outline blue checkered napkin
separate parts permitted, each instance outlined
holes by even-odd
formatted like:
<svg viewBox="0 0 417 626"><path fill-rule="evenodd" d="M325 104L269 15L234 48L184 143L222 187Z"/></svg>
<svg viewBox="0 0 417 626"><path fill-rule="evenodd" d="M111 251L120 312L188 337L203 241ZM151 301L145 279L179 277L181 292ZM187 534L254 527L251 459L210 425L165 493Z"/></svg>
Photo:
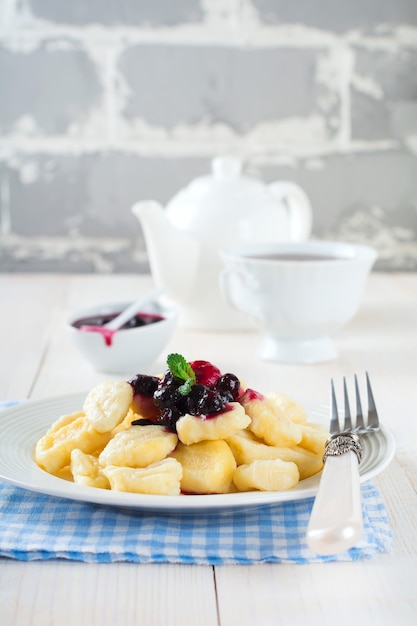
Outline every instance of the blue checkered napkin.
<svg viewBox="0 0 417 626"><path fill-rule="evenodd" d="M0 482L0 556L23 560L34 560L59 558L89 562L128 562L143 563L248 564L266 562L308 563L339 560L348 561L371 557L380 552L387 552L391 549L392 538L384 505L376 488L370 482L362 486L365 523L365 535L358 546L338 556L320 556L311 552L305 544L305 533L314 499L270 505L238 512L230 510L210 515L171 515L126 511L38 494Z"/></svg>

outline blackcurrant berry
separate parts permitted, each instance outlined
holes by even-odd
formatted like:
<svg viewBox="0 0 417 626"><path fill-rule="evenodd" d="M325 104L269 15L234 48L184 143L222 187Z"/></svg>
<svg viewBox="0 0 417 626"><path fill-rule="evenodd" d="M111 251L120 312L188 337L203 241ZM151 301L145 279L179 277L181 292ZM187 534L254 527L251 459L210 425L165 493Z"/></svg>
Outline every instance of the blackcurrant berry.
<svg viewBox="0 0 417 626"><path fill-rule="evenodd" d="M216 383L215 388L222 396L226 402L236 401L239 396L240 386L240 381L235 375L230 373L226 373L219 378Z"/></svg>
<svg viewBox="0 0 417 626"><path fill-rule="evenodd" d="M137 374L127 382L132 386L134 394L140 394L148 397L152 397L158 386L159 382L159 378L142 374Z"/></svg>

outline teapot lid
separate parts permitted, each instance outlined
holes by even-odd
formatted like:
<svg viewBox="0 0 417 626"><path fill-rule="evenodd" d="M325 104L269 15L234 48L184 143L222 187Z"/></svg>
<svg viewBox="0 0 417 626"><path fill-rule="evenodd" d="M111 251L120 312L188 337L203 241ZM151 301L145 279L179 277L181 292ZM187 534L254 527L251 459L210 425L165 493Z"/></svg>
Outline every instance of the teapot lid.
<svg viewBox="0 0 417 626"><path fill-rule="evenodd" d="M221 211L222 218L232 223L238 214L241 218L256 206L258 210L270 202L266 186L262 181L241 175L242 163L240 159L232 157L221 156L212 160L212 173L195 179L186 187L177 193L168 203L166 209L168 218L172 220L180 229L202 231L215 225ZM226 217L224 213L225 208L230 209Z"/></svg>
<svg viewBox="0 0 417 626"><path fill-rule="evenodd" d="M175 204L179 198L183 203L185 199L191 203L201 201L203 198L213 194L217 197L230 196L231 193L248 194L254 193L259 194L265 190L265 185L259 180L242 175L242 162L239 158L228 156L220 156L213 159L211 165L211 175L202 176L193 180L172 199L168 205Z"/></svg>

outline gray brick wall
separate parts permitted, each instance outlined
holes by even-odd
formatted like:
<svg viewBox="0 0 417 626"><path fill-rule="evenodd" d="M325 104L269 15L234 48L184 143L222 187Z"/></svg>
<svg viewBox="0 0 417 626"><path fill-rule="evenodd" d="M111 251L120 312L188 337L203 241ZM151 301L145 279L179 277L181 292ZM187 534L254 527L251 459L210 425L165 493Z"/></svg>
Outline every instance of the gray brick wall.
<svg viewBox="0 0 417 626"><path fill-rule="evenodd" d="M0 0L0 271L140 272L148 270L146 251L140 226L129 209L139 199L152 198L164 202L194 177L208 173L212 157L224 153L243 157L245 171L268 182L282 178L297 181L310 196L314 212L314 237L368 242L379 249L378 269L417 271L417 0L177 0L70 0Z"/></svg>

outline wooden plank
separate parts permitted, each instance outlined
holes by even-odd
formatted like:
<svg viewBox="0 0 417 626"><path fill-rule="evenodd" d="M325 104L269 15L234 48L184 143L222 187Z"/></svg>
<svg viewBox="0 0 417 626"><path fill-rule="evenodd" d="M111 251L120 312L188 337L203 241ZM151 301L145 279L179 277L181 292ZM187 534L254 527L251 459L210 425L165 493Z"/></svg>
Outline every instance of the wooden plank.
<svg viewBox="0 0 417 626"><path fill-rule="evenodd" d="M75 626L114 626L120 624L124 626L152 625L175 626L218 626L213 568L209 566L175 565L140 565L119 563L107 564L90 564L59 561L30 562L0 561L0 612L2 626Z"/></svg>
<svg viewBox="0 0 417 626"><path fill-rule="evenodd" d="M252 626L257 623L266 626L325 626L363 624L414 626L417 613L417 599L415 594L416 564L409 560L396 560L386 554L371 561L359 561L352 563L293 565L287 564L220 568L216 568L216 577L220 620L221 626Z"/></svg>
<svg viewBox="0 0 417 626"><path fill-rule="evenodd" d="M65 282L57 275L0 275L0 399L21 399L29 396L48 345L49 333L49 326L60 304L65 288Z"/></svg>

